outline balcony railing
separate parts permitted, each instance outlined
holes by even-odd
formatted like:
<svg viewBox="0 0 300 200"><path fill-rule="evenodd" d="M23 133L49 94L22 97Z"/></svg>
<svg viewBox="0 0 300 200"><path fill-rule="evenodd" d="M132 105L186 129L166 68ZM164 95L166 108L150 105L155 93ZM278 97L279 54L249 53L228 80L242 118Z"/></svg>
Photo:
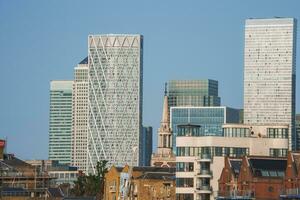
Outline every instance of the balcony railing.
<svg viewBox="0 0 300 200"><path fill-rule="evenodd" d="M201 172L198 174L203 175L212 175L212 171L211 170L203 169L199 171Z"/></svg>
<svg viewBox="0 0 300 200"><path fill-rule="evenodd" d="M230 198L235 199L254 199L255 197L255 192L250 190L233 190L229 191L219 191L217 194L217 198L215 199L232 199Z"/></svg>
<svg viewBox="0 0 300 200"><path fill-rule="evenodd" d="M280 194L281 197L286 196L300 196L300 188L289 188L291 189L286 189L282 191L281 192L281 196Z"/></svg>
<svg viewBox="0 0 300 200"><path fill-rule="evenodd" d="M211 154L200 154L199 158L198 156L198 161L203 162L211 162L212 158Z"/></svg>

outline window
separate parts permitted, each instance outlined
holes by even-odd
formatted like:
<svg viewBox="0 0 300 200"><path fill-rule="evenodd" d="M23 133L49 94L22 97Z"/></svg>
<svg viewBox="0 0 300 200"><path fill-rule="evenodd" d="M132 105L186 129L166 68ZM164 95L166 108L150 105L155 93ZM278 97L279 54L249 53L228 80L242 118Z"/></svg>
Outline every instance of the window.
<svg viewBox="0 0 300 200"><path fill-rule="evenodd" d="M193 187L193 178L176 178L176 187Z"/></svg>

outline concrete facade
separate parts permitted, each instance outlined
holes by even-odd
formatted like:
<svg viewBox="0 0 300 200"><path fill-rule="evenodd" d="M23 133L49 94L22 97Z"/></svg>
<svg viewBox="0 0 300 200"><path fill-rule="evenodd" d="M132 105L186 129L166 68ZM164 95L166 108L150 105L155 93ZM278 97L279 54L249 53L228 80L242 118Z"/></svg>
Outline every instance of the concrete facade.
<svg viewBox="0 0 300 200"><path fill-rule="evenodd" d="M284 151L282 154L275 154L278 156L286 156L285 152L288 150L288 138L269 138L267 132L268 128L288 130L288 125L282 126L266 125L262 127L258 126L252 126L240 124L225 124L222 129L229 129L233 130L237 128L242 129L248 129L250 133L250 126L253 134L247 135L235 135L227 134L222 137L210 136L198 137L182 136L176 138L177 148L176 165L177 163L176 180L176 194L178 199L183 195L187 195L187 199L190 200L194 199L197 200L211 199L212 200L216 197L218 189L218 180L224 166L224 157L227 156L238 158L247 155L261 155L268 156L276 150ZM185 166L189 162L190 168L181 167L181 165ZM178 184L178 182L183 181L183 185ZM187 182L191 184L186 184Z"/></svg>

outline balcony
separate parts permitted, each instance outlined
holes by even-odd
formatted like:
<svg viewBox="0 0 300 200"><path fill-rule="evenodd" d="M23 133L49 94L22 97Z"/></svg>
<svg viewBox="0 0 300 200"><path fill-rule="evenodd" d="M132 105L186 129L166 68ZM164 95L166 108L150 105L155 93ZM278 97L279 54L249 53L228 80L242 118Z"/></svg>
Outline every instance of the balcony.
<svg viewBox="0 0 300 200"><path fill-rule="evenodd" d="M197 159L198 162L212 162L212 156L209 154L201 154Z"/></svg>
<svg viewBox="0 0 300 200"><path fill-rule="evenodd" d="M197 177L202 178L212 178L212 171L210 170L205 169L201 169L197 174Z"/></svg>
<svg viewBox="0 0 300 200"><path fill-rule="evenodd" d="M209 185L199 185L201 184L197 185L196 190L197 188L196 192L200 194L211 194L212 192L212 187Z"/></svg>

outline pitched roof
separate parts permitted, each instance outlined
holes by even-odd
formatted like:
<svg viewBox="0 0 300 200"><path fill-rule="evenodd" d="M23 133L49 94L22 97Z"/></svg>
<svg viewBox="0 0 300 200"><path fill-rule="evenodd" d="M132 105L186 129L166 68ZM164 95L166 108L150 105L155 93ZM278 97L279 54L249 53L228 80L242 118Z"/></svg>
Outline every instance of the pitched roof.
<svg viewBox="0 0 300 200"><path fill-rule="evenodd" d="M142 167L133 167L133 171L149 172L162 172L175 173L176 168L175 170L175 168L159 167L154 167L144 166Z"/></svg>
<svg viewBox="0 0 300 200"><path fill-rule="evenodd" d="M149 179L164 180L174 180L175 178L175 173L166 173L162 172L164 173L156 172L147 172L142 175L136 178L139 179Z"/></svg>
<svg viewBox="0 0 300 200"><path fill-rule="evenodd" d="M51 198L52 197L59 198L60 197L64 197L64 195L61 189L59 188L48 188L48 192Z"/></svg>
<svg viewBox="0 0 300 200"><path fill-rule="evenodd" d="M299 173L300 169L299 170L300 164L300 153L298 152L292 152L291 154L294 161L295 167L298 173Z"/></svg>
<svg viewBox="0 0 300 200"><path fill-rule="evenodd" d="M248 161L254 175L254 176L259 177L264 177L281 178L283 177L286 169L287 164L287 160L285 158L261 157L247 157Z"/></svg>
<svg viewBox="0 0 300 200"><path fill-rule="evenodd" d="M240 169L242 164L242 159L229 159L230 164L233 172L234 172L234 176L237 177L238 177L239 173L240 173Z"/></svg>
<svg viewBox="0 0 300 200"><path fill-rule="evenodd" d="M5 154L4 156L4 160L0 162L6 163L5 164L10 166L13 167L29 167L34 168L33 166L21 160L10 154Z"/></svg>

